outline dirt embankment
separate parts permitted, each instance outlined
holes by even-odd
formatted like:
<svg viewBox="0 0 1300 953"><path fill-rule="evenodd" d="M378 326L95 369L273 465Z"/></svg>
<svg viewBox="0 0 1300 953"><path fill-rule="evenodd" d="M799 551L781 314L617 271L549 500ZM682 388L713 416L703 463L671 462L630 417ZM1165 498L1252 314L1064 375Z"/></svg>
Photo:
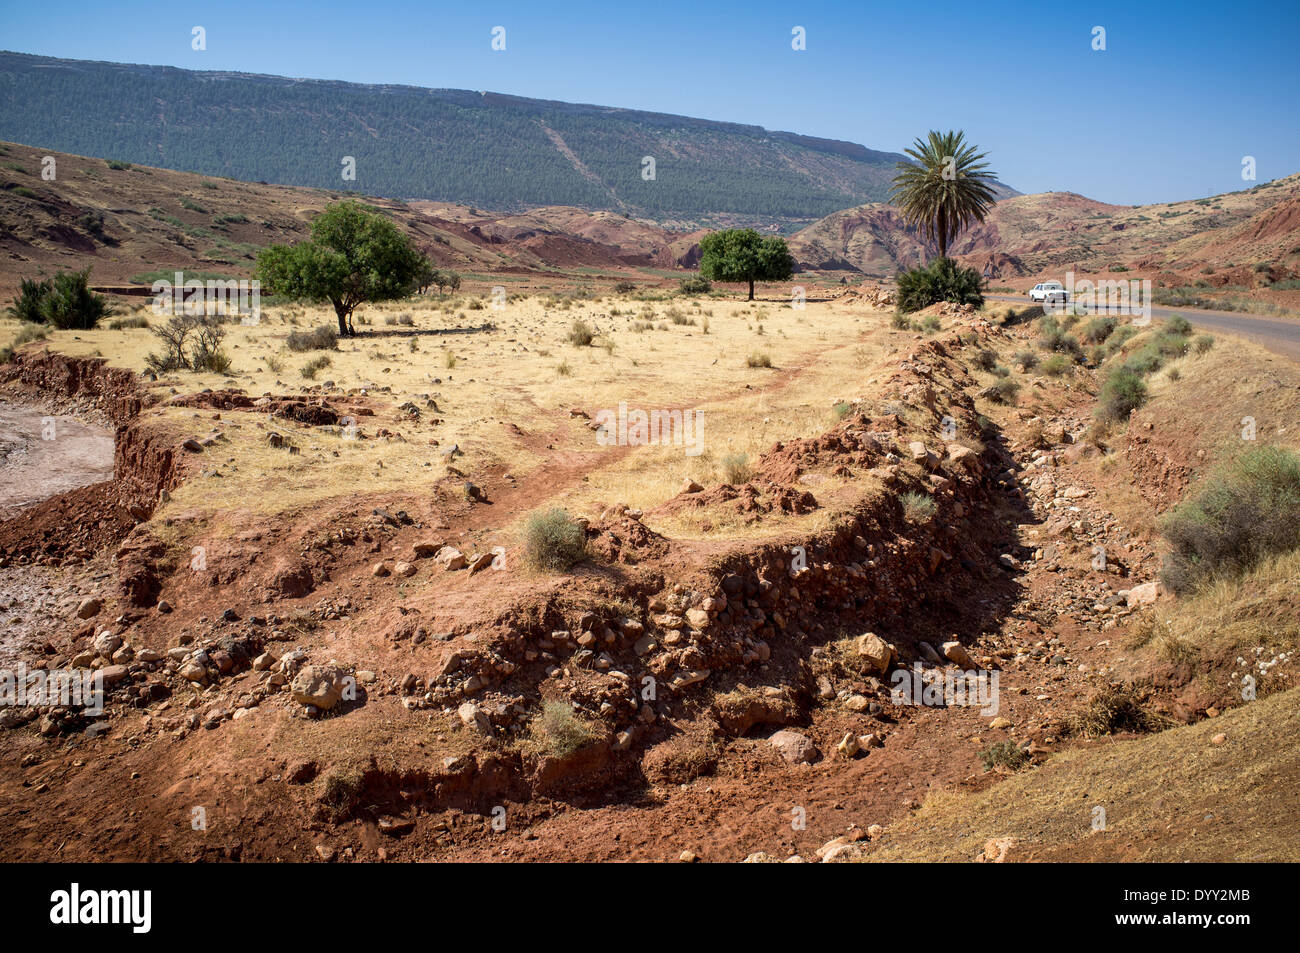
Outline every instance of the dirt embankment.
<svg viewBox="0 0 1300 953"><path fill-rule="evenodd" d="M106 422L114 427L114 479L89 485L42 501L0 524L0 565L88 560L94 552L116 543L135 525L150 516L161 492L177 484L174 440L140 426L139 413L153 401L132 372L108 366L104 359L68 357L45 349L29 348L0 369L0 390L16 402L31 402L55 412Z"/></svg>

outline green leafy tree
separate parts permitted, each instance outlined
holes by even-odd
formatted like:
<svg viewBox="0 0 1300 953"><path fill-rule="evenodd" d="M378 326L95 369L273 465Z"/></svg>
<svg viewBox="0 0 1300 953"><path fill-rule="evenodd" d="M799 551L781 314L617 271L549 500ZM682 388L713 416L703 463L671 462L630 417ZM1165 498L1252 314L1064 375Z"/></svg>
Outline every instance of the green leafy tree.
<svg viewBox="0 0 1300 953"><path fill-rule="evenodd" d="M22 279L19 294L14 297L13 302L6 310L9 315L23 321L39 323L44 320L41 314L41 304L52 288L51 280Z"/></svg>
<svg viewBox="0 0 1300 953"><path fill-rule="evenodd" d="M976 152L976 147L967 143L962 132L940 133L932 130L925 141L918 138L906 152L915 162L897 162L898 173L893 180L892 202L899 207L905 222L919 229L924 239L935 244L942 259L959 233L972 222L982 222L997 198L993 188L995 178L983 160L987 154Z"/></svg>
<svg viewBox="0 0 1300 953"><path fill-rule="evenodd" d="M795 263L784 240L776 236L762 237L753 229L731 229L711 233L701 240L700 276L706 280L726 282L748 282L748 300L753 300L755 281L785 281L793 275Z"/></svg>
<svg viewBox="0 0 1300 953"><path fill-rule="evenodd" d="M352 311L362 303L400 299L413 293L422 274L422 263L426 260L411 240L389 220L350 200L329 205L312 223L310 240L293 245L271 245L259 255L257 275L269 293L295 300L329 301L336 313L341 336L356 334L351 322Z"/></svg>

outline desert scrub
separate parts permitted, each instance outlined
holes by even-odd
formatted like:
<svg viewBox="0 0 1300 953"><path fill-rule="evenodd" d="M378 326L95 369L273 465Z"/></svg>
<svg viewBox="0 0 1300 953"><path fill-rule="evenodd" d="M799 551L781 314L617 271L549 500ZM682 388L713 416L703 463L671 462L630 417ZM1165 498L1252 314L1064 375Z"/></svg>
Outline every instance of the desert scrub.
<svg viewBox="0 0 1300 953"><path fill-rule="evenodd" d="M305 379L310 380L314 380L319 372L332 364L331 358L327 355L320 355L305 363L300 370L301 376Z"/></svg>
<svg viewBox="0 0 1300 953"><path fill-rule="evenodd" d="M990 400L1000 404L1011 405L1015 403L1021 386L1018 382L1007 377L1003 377L988 388L985 392Z"/></svg>
<svg viewBox="0 0 1300 953"><path fill-rule="evenodd" d="M992 744L979 753L986 772L1000 767L1013 771L1017 771L1028 764L1030 760L1028 753L1014 742L1009 740L1003 740Z"/></svg>
<svg viewBox="0 0 1300 953"><path fill-rule="evenodd" d="M899 496L903 508L905 517L909 522L918 523L924 523L932 519L937 511L937 504L931 496L920 492L908 491Z"/></svg>
<svg viewBox="0 0 1300 953"><path fill-rule="evenodd" d="M1197 486L1193 495L1173 510L1158 525L1171 547L1162 567L1161 579L1168 588L1182 595L1217 577L1234 578L1262 563L1267 557L1300 548L1300 456L1285 448L1264 446L1246 451L1232 461L1217 468Z"/></svg>
<svg viewBox="0 0 1300 953"><path fill-rule="evenodd" d="M941 330L941 323L939 318L935 315L928 315L920 322L920 329L922 333L928 335L936 333Z"/></svg>
<svg viewBox="0 0 1300 953"><path fill-rule="evenodd" d="M338 342L337 330L327 325L314 328L309 331L296 331L290 332L286 340L286 345L292 352L305 352L313 350L336 350Z"/></svg>
<svg viewBox="0 0 1300 953"><path fill-rule="evenodd" d="M145 329L150 327L148 319L142 315L134 315L114 320L110 322L109 327L112 330Z"/></svg>
<svg viewBox="0 0 1300 953"><path fill-rule="evenodd" d="M1115 330L1118 322L1112 317L1098 317L1090 321L1082 330L1082 335L1085 341L1096 344L1102 344Z"/></svg>
<svg viewBox="0 0 1300 953"><path fill-rule="evenodd" d="M747 358L746 362L748 367L753 368L772 368L772 362L770 356L763 352L752 352Z"/></svg>
<svg viewBox="0 0 1300 953"><path fill-rule="evenodd" d="M1149 691L1137 683L1107 685L1093 695L1083 709L1069 718L1066 727L1070 733L1087 737L1093 737L1123 733L1145 733L1162 730L1170 725L1170 719L1148 708Z"/></svg>
<svg viewBox="0 0 1300 953"><path fill-rule="evenodd" d="M563 758L602 738L601 730L589 720L576 714L571 705L565 702L552 700L543 703L542 709L533 725L533 736L540 750L553 757Z"/></svg>
<svg viewBox="0 0 1300 953"><path fill-rule="evenodd" d="M1022 350L1012 357L1013 363L1020 367L1023 372L1030 371L1039 365L1039 357L1033 350Z"/></svg>
<svg viewBox="0 0 1300 953"><path fill-rule="evenodd" d="M575 320L572 325L567 339L576 347L586 347L591 345L595 336L593 329L582 320Z"/></svg>
<svg viewBox="0 0 1300 953"><path fill-rule="evenodd" d="M1039 365L1039 370L1045 375L1053 377L1058 377L1068 372L1071 366L1071 363L1068 358L1061 354L1054 354L1050 356Z"/></svg>
<svg viewBox="0 0 1300 953"><path fill-rule="evenodd" d="M997 366L998 360L996 352L987 348L977 350L972 361L975 367L987 372L991 372Z"/></svg>
<svg viewBox="0 0 1300 953"><path fill-rule="evenodd" d="M723 482L733 485L740 485L746 483L751 479L753 472L747 455L742 453L724 455L721 463Z"/></svg>
<svg viewBox="0 0 1300 953"><path fill-rule="evenodd" d="M1213 336L1208 334L1203 334L1197 336L1192 342L1191 346L1194 353L1198 354L1205 354L1214 347L1215 340Z"/></svg>
<svg viewBox="0 0 1300 953"><path fill-rule="evenodd" d="M524 554L526 563L535 569L558 572L566 571L586 556L586 529L561 508L552 508L531 515L525 523L524 532Z"/></svg>
<svg viewBox="0 0 1300 953"><path fill-rule="evenodd" d="M1147 398L1147 387L1141 376L1127 365L1123 365L1112 370L1101 388L1096 415L1102 419L1111 422L1125 422L1131 413L1143 405Z"/></svg>

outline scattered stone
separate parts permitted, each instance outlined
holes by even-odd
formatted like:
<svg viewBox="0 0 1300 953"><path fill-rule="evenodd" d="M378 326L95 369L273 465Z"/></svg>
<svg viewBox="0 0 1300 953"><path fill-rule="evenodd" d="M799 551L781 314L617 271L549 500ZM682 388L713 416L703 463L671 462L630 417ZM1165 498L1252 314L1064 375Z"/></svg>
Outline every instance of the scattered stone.
<svg viewBox="0 0 1300 953"><path fill-rule="evenodd" d="M311 706L320 710L330 710L341 700L343 679L342 673L334 666L304 665L298 672L291 684L291 691L294 702L306 706Z"/></svg>
<svg viewBox="0 0 1300 953"><path fill-rule="evenodd" d="M768 743L775 748L784 760L789 764L814 763L820 759L820 753L811 739L805 735L786 729L777 732L770 737Z"/></svg>

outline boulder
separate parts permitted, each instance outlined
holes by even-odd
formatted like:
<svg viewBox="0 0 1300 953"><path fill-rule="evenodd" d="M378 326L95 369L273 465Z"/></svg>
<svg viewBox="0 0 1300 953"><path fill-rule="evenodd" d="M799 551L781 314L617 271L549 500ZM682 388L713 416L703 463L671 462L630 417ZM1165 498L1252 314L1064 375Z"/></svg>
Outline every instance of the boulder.
<svg viewBox="0 0 1300 953"><path fill-rule="evenodd" d="M337 667L326 665L304 665L294 677L291 686L293 701L303 705L309 705L321 710L331 710L342 698L343 674Z"/></svg>
<svg viewBox="0 0 1300 953"><path fill-rule="evenodd" d="M784 729L772 735L768 740L769 745L776 749L786 763L793 765L803 763L810 764L820 760L820 753L811 739L801 733Z"/></svg>
<svg viewBox="0 0 1300 953"><path fill-rule="evenodd" d="M893 649L875 634L869 632L859 637L856 642L856 648L859 658L866 663L871 670L881 674L887 671L893 659Z"/></svg>

